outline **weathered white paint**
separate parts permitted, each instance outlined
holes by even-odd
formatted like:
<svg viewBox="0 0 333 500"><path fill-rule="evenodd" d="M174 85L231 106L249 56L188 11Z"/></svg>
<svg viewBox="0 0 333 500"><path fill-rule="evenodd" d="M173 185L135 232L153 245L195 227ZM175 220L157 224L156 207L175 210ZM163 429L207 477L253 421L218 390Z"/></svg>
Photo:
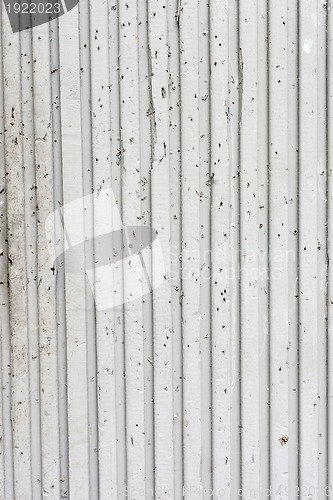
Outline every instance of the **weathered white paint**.
<svg viewBox="0 0 333 500"><path fill-rule="evenodd" d="M333 498L332 440L332 278L331 274L332 228L332 4L313 0L268 2L264 0L114 0L81 1L78 6L60 18L32 30L13 34L1 3L0 188L1 439L0 444L0 497L6 500L47 498L98 499L195 499ZM104 251L97 241L93 249L85 242L76 260L80 273L66 273L66 261L54 270L49 257L49 244L60 256L72 237L58 222L64 205L76 200L77 216L69 222L77 240L87 241L122 224L157 229L164 256L155 246L142 267L132 258L116 261L111 281L118 305L109 311L100 306L105 299L105 286L99 264ZM45 232L45 224L56 210L54 233ZM127 301L136 286L143 289L143 297ZM111 189L115 198L103 203ZM160 284L161 265L167 267ZM144 292L149 281L153 291Z"/></svg>

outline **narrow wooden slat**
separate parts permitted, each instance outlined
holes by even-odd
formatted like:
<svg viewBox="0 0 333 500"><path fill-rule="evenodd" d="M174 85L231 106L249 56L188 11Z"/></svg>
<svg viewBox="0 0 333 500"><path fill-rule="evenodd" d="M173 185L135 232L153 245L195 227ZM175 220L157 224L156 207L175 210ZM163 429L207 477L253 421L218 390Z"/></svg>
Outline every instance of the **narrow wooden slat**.
<svg viewBox="0 0 333 500"><path fill-rule="evenodd" d="M143 270L138 263L136 267L130 258L123 262L124 280L125 342L126 386L126 413L127 490L129 497L139 493L145 495L146 460L145 445L145 410L144 405L145 399L143 338L144 334L143 307L141 297L131 300L131 296L135 291L140 294L140 283L143 279ZM139 85L138 50L137 40L138 36L137 26L138 14L138 7L136 1L128 4L119 2L119 42L121 126L122 161L122 214L124 226L138 225L142 214L141 200L140 149ZM130 236L136 238L132 231ZM135 277L133 281L133 273L135 269Z"/></svg>
<svg viewBox="0 0 333 500"><path fill-rule="evenodd" d="M229 124L228 131L228 144L230 159L230 240L231 252L229 264L229 280L231 278L230 295L231 369L230 379L231 383L231 402L232 410L230 427L231 431L230 468L230 476L231 482L230 491L232 499L240 494L241 457L240 436L240 405L241 401L240 388L240 281L240 201L239 163L240 159L239 136L240 125L239 123L243 78L242 66L240 61L238 27L239 23L239 7L238 0L233 0L229 5L229 82L228 115Z"/></svg>
<svg viewBox="0 0 333 500"><path fill-rule="evenodd" d="M98 244L98 235L110 233L109 238L109 248L112 248L112 232L121 229L119 209L115 204L111 186L111 163L110 132L111 126L110 115L112 111L110 107L109 29L109 8L107 3L97 2L90 9L90 54L91 76L92 157L93 183L92 190L96 195L93 204L94 234L96 243L94 249L95 272L93 289L96 305L97 367L98 399L98 437L100 486L99 493L102 498L112 499L118 496L117 477L116 422L115 416L116 404L115 339L113 313L112 309L113 289L111 267L107 268L99 264L106 252L106 248Z"/></svg>
<svg viewBox="0 0 333 500"><path fill-rule="evenodd" d="M14 498L24 497L32 499L32 467L30 421L29 355L29 344L27 322L27 294L26 289L27 277L25 249L25 217L24 172L22 161L22 127L21 104L20 34L13 35L7 16L3 11L2 16L3 68L7 84L3 87L4 97L5 150L8 230L8 259L10 332L11 338L11 365L10 372L12 380L11 391L11 418L13 437L14 485Z"/></svg>
<svg viewBox="0 0 333 500"><path fill-rule="evenodd" d="M162 247L164 263L158 250L153 249L152 256L153 317L154 341L154 427L155 467L155 498L161 498L174 495L174 475L173 464L174 460L173 427L173 372L172 353L173 339L170 270L171 239L170 228L170 181L169 158L169 122L168 118L169 94L168 57L167 7L156 0L150 0L148 4L148 18L151 73L150 78L151 104L150 102L151 120L152 162L151 169L151 206L152 214L151 218L153 230L158 232L159 241ZM164 274L164 265L166 269L165 278L161 284L161 273Z"/></svg>
<svg viewBox="0 0 333 500"><path fill-rule="evenodd" d="M333 10L329 9L327 19L327 54L328 58L327 73L327 137L328 144L327 153L327 173L328 177L327 196L328 208L327 217L328 223L327 227L328 274L328 328L327 349L328 355L327 378L328 388L327 392L328 418L327 422L328 426L327 447L328 445L328 461L327 498L333 499L333 434L332 430L333 410L333 387L332 382L333 358L332 339L333 283L332 268L333 244L332 224L333 216L333 176L332 178L333 143L333 71L332 59L333 53Z"/></svg>
<svg viewBox="0 0 333 500"><path fill-rule="evenodd" d="M199 124L199 75L198 30L198 2L181 2L179 15L180 37L180 74L181 116L181 149L182 223L182 306L183 338L183 424L184 484L185 498L190 499L194 494L199 495L201 490L201 461L202 443L201 420L201 403L200 326L201 322L200 301L200 229L198 223L200 219L200 172L199 165L200 161L199 140L200 133Z"/></svg>
<svg viewBox="0 0 333 500"><path fill-rule="evenodd" d="M299 443L298 422L299 418L298 353L299 290L298 269L298 236L299 232L298 221L298 146L298 70L297 72L299 46L298 41L298 4L288 5L288 17L286 22L288 31L288 137L288 162L290 166L288 178L288 199L289 209L288 213L289 233L289 249L288 254L289 268L288 272L289 284L289 335L288 358L289 383L288 416L289 431L288 436L288 487L291 496L297 490L299 483L299 477L298 473L299 467Z"/></svg>
<svg viewBox="0 0 333 500"><path fill-rule="evenodd" d="M100 259L96 255L95 245L90 245L94 237L95 195L97 191L94 185L95 166L93 160L93 148L92 144L94 137L92 106L94 85L93 81L98 80L99 73L93 74L92 51L91 40L96 40L96 32L92 33L91 20L93 16L93 10L87 1L79 7L79 28L80 84L81 137L82 159L82 175L84 202L84 237L86 242L84 252L84 259L86 276L85 299L86 322L88 401L89 437L89 479L90 495L100 495L99 485L99 443L98 424L99 420L98 405L98 382L97 337L98 323L96 309L96 290L94 285L95 275L95 264ZM107 8L104 12L105 23L107 27Z"/></svg>
<svg viewBox="0 0 333 500"><path fill-rule="evenodd" d="M299 41L299 138L300 142L299 165L299 273L300 277L299 294L300 309L299 326L300 376L299 378L300 418L300 489L310 496L324 497L326 482L326 380L325 376L326 354L326 236L325 232L326 210L326 171L325 156L326 152L325 111L326 80L325 75L325 47L323 41L325 30L325 11L323 6L310 0L303 2L300 12Z"/></svg>
<svg viewBox="0 0 333 500"><path fill-rule="evenodd" d="M122 187L121 183L122 175L120 128L120 93L119 70L119 42L118 5L114 4L109 11L109 53L110 61L109 65L110 77L111 125L110 137L111 139L111 157L112 189L118 210L121 211L122 203ZM116 407L115 411L116 421L117 445L117 485L119 498L123 498L126 491L127 478L126 457L126 450L124 444L126 441L126 420L125 369L124 332L124 309L122 303L113 309L113 327L115 338L115 366L116 388ZM115 263L114 284L114 290L116 290L120 297L123 297L123 271L122 260L120 259Z"/></svg>
<svg viewBox="0 0 333 500"><path fill-rule="evenodd" d="M140 137L140 163L141 185L140 195L141 199L141 218L137 221L146 229L151 228L152 224L151 189L151 177L152 149L153 139L151 133L151 118L149 114L151 99L151 90L149 80L150 76L148 12L148 0L144 2L138 0L138 51L139 65L138 69L139 87L139 115ZM154 423L154 369L153 364L154 356L153 307L151 288L152 278L152 251L147 249L144 253L144 274L149 276L150 286L147 282L149 292L145 291L142 299L143 305L143 329L144 339L143 348L145 391L145 447L146 483L145 488L146 496L151 496L155 488L155 476L154 472L155 464L154 450L155 446Z"/></svg>
<svg viewBox="0 0 333 500"><path fill-rule="evenodd" d="M231 375L231 364L232 360L231 343L231 303L230 298L233 285L233 277L229 275L231 270L230 239L230 212L231 204L230 175L232 161L229 142L230 138L229 113L230 112L229 91L229 15L226 3L213 1L210 5L210 51L211 85L210 93L211 105L211 165L209 182L212 186L212 206L211 210L212 230L212 278L211 282L212 308L212 419L213 483L214 491L224 491L226 495L230 497L231 477L231 407L232 390Z"/></svg>
<svg viewBox="0 0 333 500"><path fill-rule="evenodd" d="M201 295L200 299L201 319L201 329L200 342L202 371L201 372L202 454L202 494L204 499L211 497L212 485L212 446L211 433L212 415L211 366L211 296L210 292L211 262L210 246L211 242L210 222L211 216L211 185L209 181L210 175L210 98L210 62L209 51L210 47L209 26L209 2L205 0L199 0L198 4L199 20L199 108L200 136L199 150L200 160L200 240Z"/></svg>
<svg viewBox="0 0 333 500"><path fill-rule="evenodd" d="M169 141L170 169L171 241L171 267L172 293L171 297L173 329L173 351L172 355L173 365L173 394L174 424L173 428L174 438L174 497L181 497L183 493L183 416L182 412L183 388L182 343L182 331L181 298L182 291L181 276L181 188L180 177L181 161L180 142L181 138L180 115L180 95L179 26L177 16L178 0L174 0L169 3L167 12L168 16L169 71Z"/></svg>
<svg viewBox="0 0 333 500"><path fill-rule="evenodd" d="M59 433L60 473L60 494L64 497L69 494L69 451L68 420L68 395L67 372L67 350L66 317L65 276L65 266L61 265L55 271L56 316L57 334L58 388ZM63 207L63 183L61 121L60 90L60 60L58 20L56 19L49 24L50 47L51 93L51 105L50 116L52 125L53 195L53 208L58 215L59 208ZM59 222L54 224L54 229L51 238L51 248L58 249L59 254L63 254L65 246L63 225ZM55 218L51 218L55 223Z"/></svg>
<svg viewBox="0 0 333 500"><path fill-rule="evenodd" d="M51 89L51 69L49 31L49 25L43 25L32 32L32 52L34 57L33 70L33 110L35 118L34 127L36 178L36 188L35 186L38 224L37 228L38 270L38 310L40 358L39 362L40 376L39 398L40 396L42 479L41 483L44 494L53 495L60 497L61 493L60 468L60 451L59 447L60 435L58 375L58 340L56 320L56 281L55 276L51 269L52 264L48 250L49 244L45 230L45 226L47 219L54 211L53 192L54 181L53 177L52 132L53 126L50 115Z"/></svg>
<svg viewBox="0 0 333 500"><path fill-rule="evenodd" d="M290 293L289 286L289 233L296 228L289 228L289 213L293 208L289 194L289 171L296 166L288 164L289 148L288 132L289 134L288 93L289 84L288 63L289 52L286 48L288 41L288 31L287 2L281 2L270 7L270 42L269 64L270 104L269 108L270 168L269 231L270 241L270 330L271 334L270 349L271 362L270 371L270 404L271 416L270 420L271 430L270 442L271 448L271 487L279 499L289 498L288 486L289 456L288 440L290 435L288 414L289 376L289 308ZM291 264L296 265L296 260Z"/></svg>
<svg viewBox="0 0 333 500"><path fill-rule="evenodd" d="M267 24L267 14L264 3L259 0L253 0L249 2L241 1L239 16L240 40L240 62L242 74L240 116L240 212L241 292L241 409L242 487L243 491L253 491L258 496L260 491L267 491L269 484L268 470L269 450L268 417L268 335L267 230L267 87L265 63L267 48L265 41L265 31Z"/></svg>
<svg viewBox="0 0 333 500"><path fill-rule="evenodd" d="M4 92L0 91L0 98L0 206L0 245L1 249L0 258L0 286L1 354L1 385L2 389L1 410L1 434L0 495L11 500L14 498L13 455L13 444L11 428L11 360L10 327L9 311L10 307L9 300L8 243L7 202L5 151L5 111ZM1 35L0 40L0 52L1 56L0 71L0 80L4 82L4 66L3 39ZM0 8L0 24L2 27L2 16L6 14Z"/></svg>
<svg viewBox="0 0 333 500"><path fill-rule="evenodd" d="M69 446L69 491L71 496L89 497L89 468L90 470L88 427L89 420L88 409L86 315L85 275L84 270L84 252L80 251L78 258L78 263L82 270L79 274L65 273L66 307L67 357L68 361L68 424ZM59 19L60 75L62 150L63 188L65 239L65 249L84 240L84 222L82 174L82 149L81 140L80 89L79 42L78 33L78 13L75 9Z"/></svg>

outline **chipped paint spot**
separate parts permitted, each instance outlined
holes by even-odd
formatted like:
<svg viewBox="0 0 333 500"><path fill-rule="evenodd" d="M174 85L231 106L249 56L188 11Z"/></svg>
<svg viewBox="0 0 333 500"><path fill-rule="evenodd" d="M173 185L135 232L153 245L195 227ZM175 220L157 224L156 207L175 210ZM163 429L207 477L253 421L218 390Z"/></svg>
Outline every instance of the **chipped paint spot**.
<svg viewBox="0 0 333 500"><path fill-rule="evenodd" d="M302 47L304 52L306 52L308 54L310 53L313 46L313 40L311 39L306 39L304 42Z"/></svg>

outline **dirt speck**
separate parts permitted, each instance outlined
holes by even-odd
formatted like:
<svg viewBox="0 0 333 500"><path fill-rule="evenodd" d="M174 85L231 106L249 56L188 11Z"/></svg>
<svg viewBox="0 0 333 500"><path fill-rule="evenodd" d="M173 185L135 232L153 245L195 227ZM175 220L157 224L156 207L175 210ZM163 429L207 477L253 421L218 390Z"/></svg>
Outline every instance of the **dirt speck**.
<svg viewBox="0 0 333 500"><path fill-rule="evenodd" d="M284 435L280 437L279 440L280 444L283 446L287 444L288 442L288 436Z"/></svg>

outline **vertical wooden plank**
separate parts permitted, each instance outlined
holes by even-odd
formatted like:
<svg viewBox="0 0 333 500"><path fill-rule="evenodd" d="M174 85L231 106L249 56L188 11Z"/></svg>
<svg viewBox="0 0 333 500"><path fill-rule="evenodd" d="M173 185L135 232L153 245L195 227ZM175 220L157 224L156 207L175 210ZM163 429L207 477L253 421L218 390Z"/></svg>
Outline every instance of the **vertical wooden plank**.
<svg viewBox="0 0 333 500"><path fill-rule="evenodd" d="M33 76L33 98L34 126L36 182L33 192L36 192L37 217L38 281L38 295L39 353L40 385L38 389L40 400L40 418L42 473L41 481L43 494L60 497L60 454L59 443L60 439L58 371L58 340L56 322L56 305L55 276L51 269L50 257L48 251L49 245L45 231L46 220L54 210L53 197L53 159L52 152L53 126L50 113L51 95L51 73L50 40L49 26L47 24L32 30Z"/></svg>
<svg viewBox="0 0 333 500"><path fill-rule="evenodd" d="M151 90L149 76L150 66L148 32L148 0L143 2L138 0L138 32L139 84L139 115L140 137L140 153L141 187L140 191L141 203L141 218L137 220L145 228L150 228L152 224L151 189L151 170L152 158L151 158L153 139L151 135L151 119L149 112L151 105ZM155 488L154 483L155 479L154 470L155 466L154 447L154 416L154 345L153 322L153 309L151 286L151 281L143 297L143 327L144 342L143 346L144 364L145 394L145 447L146 455L145 459L146 469L146 496L151 496ZM145 272L152 280L152 252L147 250L144 258Z"/></svg>
<svg viewBox="0 0 333 500"><path fill-rule="evenodd" d="M269 465L270 455L269 400L270 396L269 389L269 365L270 361L269 352L270 345L269 324L269 279L268 275L269 263L269 241L268 237L269 195L268 186L269 168L268 105L268 4L265 0L259 0L258 5L258 112L258 197L257 201L259 209L258 214L258 270L259 298L258 308L259 316L259 353L260 372L258 378L259 387L260 435L260 491L267 493L270 487L270 472Z"/></svg>
<svg viewBox="0 0 333 500"><path fill-rule="evenodd" d="M99 2L90 7L90 32L91 52L90 56L91 72L92 159L93 165L93 192L97 194L93 203L95 246L94 250L95 271L94 294L97 308L96 313L97 359L98 401L99 454L100 494L102 498L111 499L116 498L118 494L117 482L116 437L116 421L114 417L116 408L115 363L113 316L113 311L108 310L113 306L112 299L112 277L108 272L111 268L107 269L100 263L108 250L97 242L100 229L106 234L118 230L121 226L117 220L119 216L119 209L115 204L113 194L111 190L110 107L110 98L109 37L109 8L105 2ZM111 303L105 307L100 308L99 304L106 301ZM112 248L112 234L109 237L110 249Z"/></svg>
<svg viewBox="0 0 333 500"><path fill-rule="evenodd" d="M299 48L298 37L298 5L294 3L288 6L288 17L286 22L288 31L288 112L289 116L288 123L288 161L290 166L288 176L288 197L289 249L288 254L289 272L289 334L288 357L289 396L288 401L288 424L289 428L288 441L288 487L291 496L297 490L299 483L298 473L299 469L299 434L298 430L299 410L299 389L298 380L299 354L298 345L299 297L298 236L299 232L298 221L298 159L299 155L298 132L298 55Z"/></svg>
<svg viewBox="0 0 333 500"><path fill-rule="evenodd" d="M11 350L11 375L12 379L11 394L11 417L13 437L14 481L14 492L15 498L25 497L32 498L32 470L30 420L29 360L29 344L27 324L27 303L26 284L27 280L25 254L25 208L24 185L24 171L22 163L22 137L20 53L20 35L12 33L7 16L2 14L3 69L5 76L4 97L5 151L8 231L8 255L10 315Z"/></svg>
<svg viewBox="0 0 333 500"><path fill-rule="evenodd" d="M99 445L98 422L99 415L98 410L98 396L97 333L96 292L94 284L95 274L95 263L98 267L99 257L95 248L91 243L94 236L94 219L95 211L94 204L96 200L93 180L96 163L93 158L92 144L94 133L93 122L92 99L93 87L92 80L93 70L91 62L92 48L91 40L96 41L98 30L92 34L91 25L92 10L88 2L79 4L79 42L80 86L81 136L82 160L82 179L84 200L84 237L85 241L84 258L86 277L85 299L86 321L86 334L88 397L88 425L89 451L90 495L99 495ZM107 19L104 20L107 26ZM98 71L95 77L98 78Z"/></svg>
<svg viewBox="0 0 333 500"><path fill-rule="evenodd" d="M230 295L230 327L231 337L230 341L231 351L230 379L231 383L231 404L232 410L230 427L232 445L230 451L231 470L230 477L231 482L230 491L232 498L240 495L241 454L240 437L241 433L240 418L240 405L241 401L240 386L240 181L239 177L240 161L240 151L239 142L241 101L243 80L242 66L240 61L239 40L239 2L234 0L229 3L229 66L228 127L228 144L230 159L230 243L231 249L229 265Z"/></svg>
<svg viewBox="0 0 333 500"><path fill-rule="evenodd" d="M84 260L84 252L80 251L78 258L78 264L82 270L79 274L65 274L68 375L68 421L69 443L69 488L71 496L89 497L89 449L88 426L89 419L88 406L86 332L86 306ZM84 241L84 236L82 168L81 122L80 99L79 32L78 15L77 8L59 19L60 69L60 81L62 132L62 155L64 206L64 223L68 238L65 234L65 242L67 246Z"/></svg>
<svg viewBox="0 0 333 500"><path fill-rule="evenodd" d="M203 498L210 498L212 489L212 465L211 461L212 453L211 427L212 421L211 366L211 296L210 292L211 280L211 259L210 246L211 242L210 233L211 203L210 160L210 63L209 50L210 46L209 27L209 2L205 0L199 0L198 4L199 20L199 108L200 140L199 148L200 156L200 236L200 244L201 294L200 298L201 320L200 346L201 352L201 396L202 442L202 478Z"/></svg>
<svg viewBox="0 0 333 500"><path fill-rule="evenodd" d="M333 434L332 430L333 410L333 386L332 382L333 358L332 335L333 287L332 265L333 249L333 236L332 232L333 210L333 168L332 164L333 156L333 76L333 14L332 3L329 1L327 16L327 107L327 136L328 146L327 151L328 197L327 229L328 245L328 340L327 348L328 358L327 377L328 389L327 393L328 413L328 476L326 494L329 499L333 499Z"/></svg>
<svg viewBox="0 0 333 500"><path fill-rule="evenodd" d="M269 485L268 468L269 453L268 422L268 366L267 361L268 337L267 235L267 119L267 106L266 99L267 93L265 61L266 46L264 37L267 14L262 3L256 0L246 2L241 0L239 17L240 29L240 61L242 72L240 139L240 219L241 233L240 237L241 259L241 383L242 406L241 410L242 444L242 491L254 491L257 496L260 491L267 491Z"/></svg>
<svg viewBox="0 0 333 500"><path fill-rule="evenodd" d="M68 395L67 372L67 350L66 317L65 278L65 265L60 265L55 270L56 317L57 334L58 382L59 439L60 467L60 494L64 497L69 494L69 451L68 420ZM50 117L52 121L53 198L53 208L57 214L63 205L63 183L61 121L60 90L60 56L58 20L54 20L49 25L50 33L51 107ZM56 218L52 217L55 232L51 235L51 244L54 249L58 249L59 254L63 254L65 246L63 225L55 223Z"/></svg>
<svg viewBox="0 0 333 500"><path fill-rule="evenodd" d="M160 282L160 275L163 271L164 263L160 261L161 255L153 249L152 257L153 317L154 352L154 435L155 459L155 498L173 497L174 493L174 483L173 456L174 452L173 439L173 377L172 352L173 336L171 306L170 258L171 249L170 218L170 181L169 158L169 122L168 118L169 96L168 53L167 6L155 0L148 1L149 53L151 68L150 83L151 89L151 130L152 152L151 179L151 218L153 231L157 231L162 248L166 266L166 275L163 283L158 286Z"/></svg>
<svg viewBox="0 0 333 500"><path fill-rule="evenodd" d="M112 187L118 210L121 211L122 205L122 173L120 127L120 105L119 42L118 3L114 3L111 7L109 14L109 56L111 115L111 159ZM124 444L126 443L126 408L125 379L124 320L124 310L122 302L119 306L114 308L113 313L113 326L115 338L115 350L116 404L115 412L116 420L117 446L117 485L119 498L124 498L127 482L126 451ZM114 274L114 289L118 291L119 295L122 299L124 294L123 287L123 268L122 261L120 258L115 264L116 270Z"/></svg>
<svg viewBox="0 0 333 500"><path fill-rule="evenodd" d="M137 24L138 20L138 7L137 2L133 1L128 3L119 2L119 15L120 79L121 119L122 161L122 210L123 222L124 226L137 225L140 220L142 213L140 190L141 177L140 172L140 136L139 103L138 32ZM144 331L142 298L129 301L133 287L138 285L131 282L131 261L123 262L124 270L125 346L126 380L126 418L127 434L126 438L127 454L127 494L131 497L139 494L144 495L146 471L145 460L145 413L143 337ZM142 279L142 269L137 269L138 280Z"/></svg>
<svg viewBox="0 0 333 500"><path fill-rule="evenodd" d="M317 18L318 40L318 77L319 81L318 94L318 210L318 271L317 294L318 314L319 350L318 372L319 382L318 392L319 420L318 425L319 457L318 462L319 474L318 497L327 498L328 472L328 455L327 438L328 432L327 409L327 341L328 333L327 318L328 314L327 293L328 270L327 253L327 137L327 38L327 4L317 4L318 11Z"/></svg>
<svg viewBox="0 0 333 500"><path fill-rule="evenodd" d="M24 171L25 229L25 250L26 256L25 263L27 275L27 317L28 339L29 377L31 423L30 422L32 467L32 496L41 496L41 433L40 402L41 393L40 388L40 356L42 351L39 336L38 274L37 265L37 214L38 208L36 196L36 174L35 165L34 122L33 93L32 94L33 82L32 67L33 63L32 44L32 36L30 30L25 30L20 33L21 65L21 99L22 121L23 153L22 160Z"/></svg>
<svg viewBox="0 0 333 500"><path fill-rule="evenodd" d="M226 496L230 496L231 476L231 464L230 453L232 444L231 427L231 399L232 393L231 378L231 318L230 313L231 307L230 298L232 286L230 275L230 213L231 209L230 190L230 167L232 160L230 156L229 133L229 48L229 16L227 2L214 2L210 3L210 24L211 110L211 168L209 181L212 185L212 206L211 210L212 224L212 279L211 283L212 305L212 378L213 391L212 400L212 418L213 486L215 492L224 491Z"/></svg>
<svg viewBox="0 0 333 500"><path fill-rule="evenodd" d="M293 492L289 488L288 470L296 463L289 463L289 379L290 317L289 302L295 290L295 284L289 282L289 270L291 265L297 266L296 254L289 251L290 232L296 229L289 226L289 212L293 210L294 204L290 199L289 188L289 171L296 168L295 164L289 164L289 90L288 9L287 1L272 5L269 12L270 38L269 92L270 100L269 104L270 170L269 232L270 238L270 331L271 335L270 350L270 384L271 396L270 400L271 482L272 491L281 499L288 498Z"/></svg>
<svg viewBox="0 0 333 500"><path fill-rule="evenodd" d="M183 412L184 482L185 498L189 499L195 494L201 498L202 492L201 469L202 434L201 427L201 395L200 391L201 377L200 350L200 326L201 322L200 299L200 229L198 223L200 219L200 173L199 164L200 160L199 141L200 130L199 125L199 93L198 14L198 2L182 2L179 14L180 32L181 136L181 172L182 194L182 294L183 350Z"/></svg>
<svg viewBox="0 0 333 500"><path fill-rule="evenodd" d="M180 180L181 166L180 138L181 134L180 119L180 75L179 40L179 22L177 15L179 4L178 0L173 0L169 3L168 11L169 75L169 143L170 165L171 241L171 255L172 293L171 297L173 329L173 377L174 439L174 497L181 497L183 493L183 410L182 406L183 398L182 334L182 322L181 301L182 293L181 270L181 184Z"/></svg>
<svg viewBox="0 0 333 500"><path fill-rule="evenodd" d="M11 423L11 355L10 332L10 321L9 314L10 310L9 295L8 248L7 194L5 152L5 113L4 90L2 86L0 94L0 245L1 249L0 256L0 303L1 367L1 385L2 389L1 408L1 448L0 468L0 494L5 498L14 499L14 482L13 445ZM1 57L0 68L0 81L4 83L4 58L3 45L4 41L1 34L0 41L0 53ZM2 27L2 16L6 15L0 7L0 24Z"/></svg>
<svg viewBox="0 0 333 500"><path fill-rule="evenodd" d="M303 2L300 11L300 22L299 41L300 45L299 132L300 141L299 216L300 232L299 241L300 303L299 334L300 372L299 386L300 394L300 488L310 497L324 498L326 482L326 373L326 235L325 231L326 211L326 165L325 100L326 90L325 67L325 47L323 43L325 28L325 8L316 2L309 0Z"/></svg>

